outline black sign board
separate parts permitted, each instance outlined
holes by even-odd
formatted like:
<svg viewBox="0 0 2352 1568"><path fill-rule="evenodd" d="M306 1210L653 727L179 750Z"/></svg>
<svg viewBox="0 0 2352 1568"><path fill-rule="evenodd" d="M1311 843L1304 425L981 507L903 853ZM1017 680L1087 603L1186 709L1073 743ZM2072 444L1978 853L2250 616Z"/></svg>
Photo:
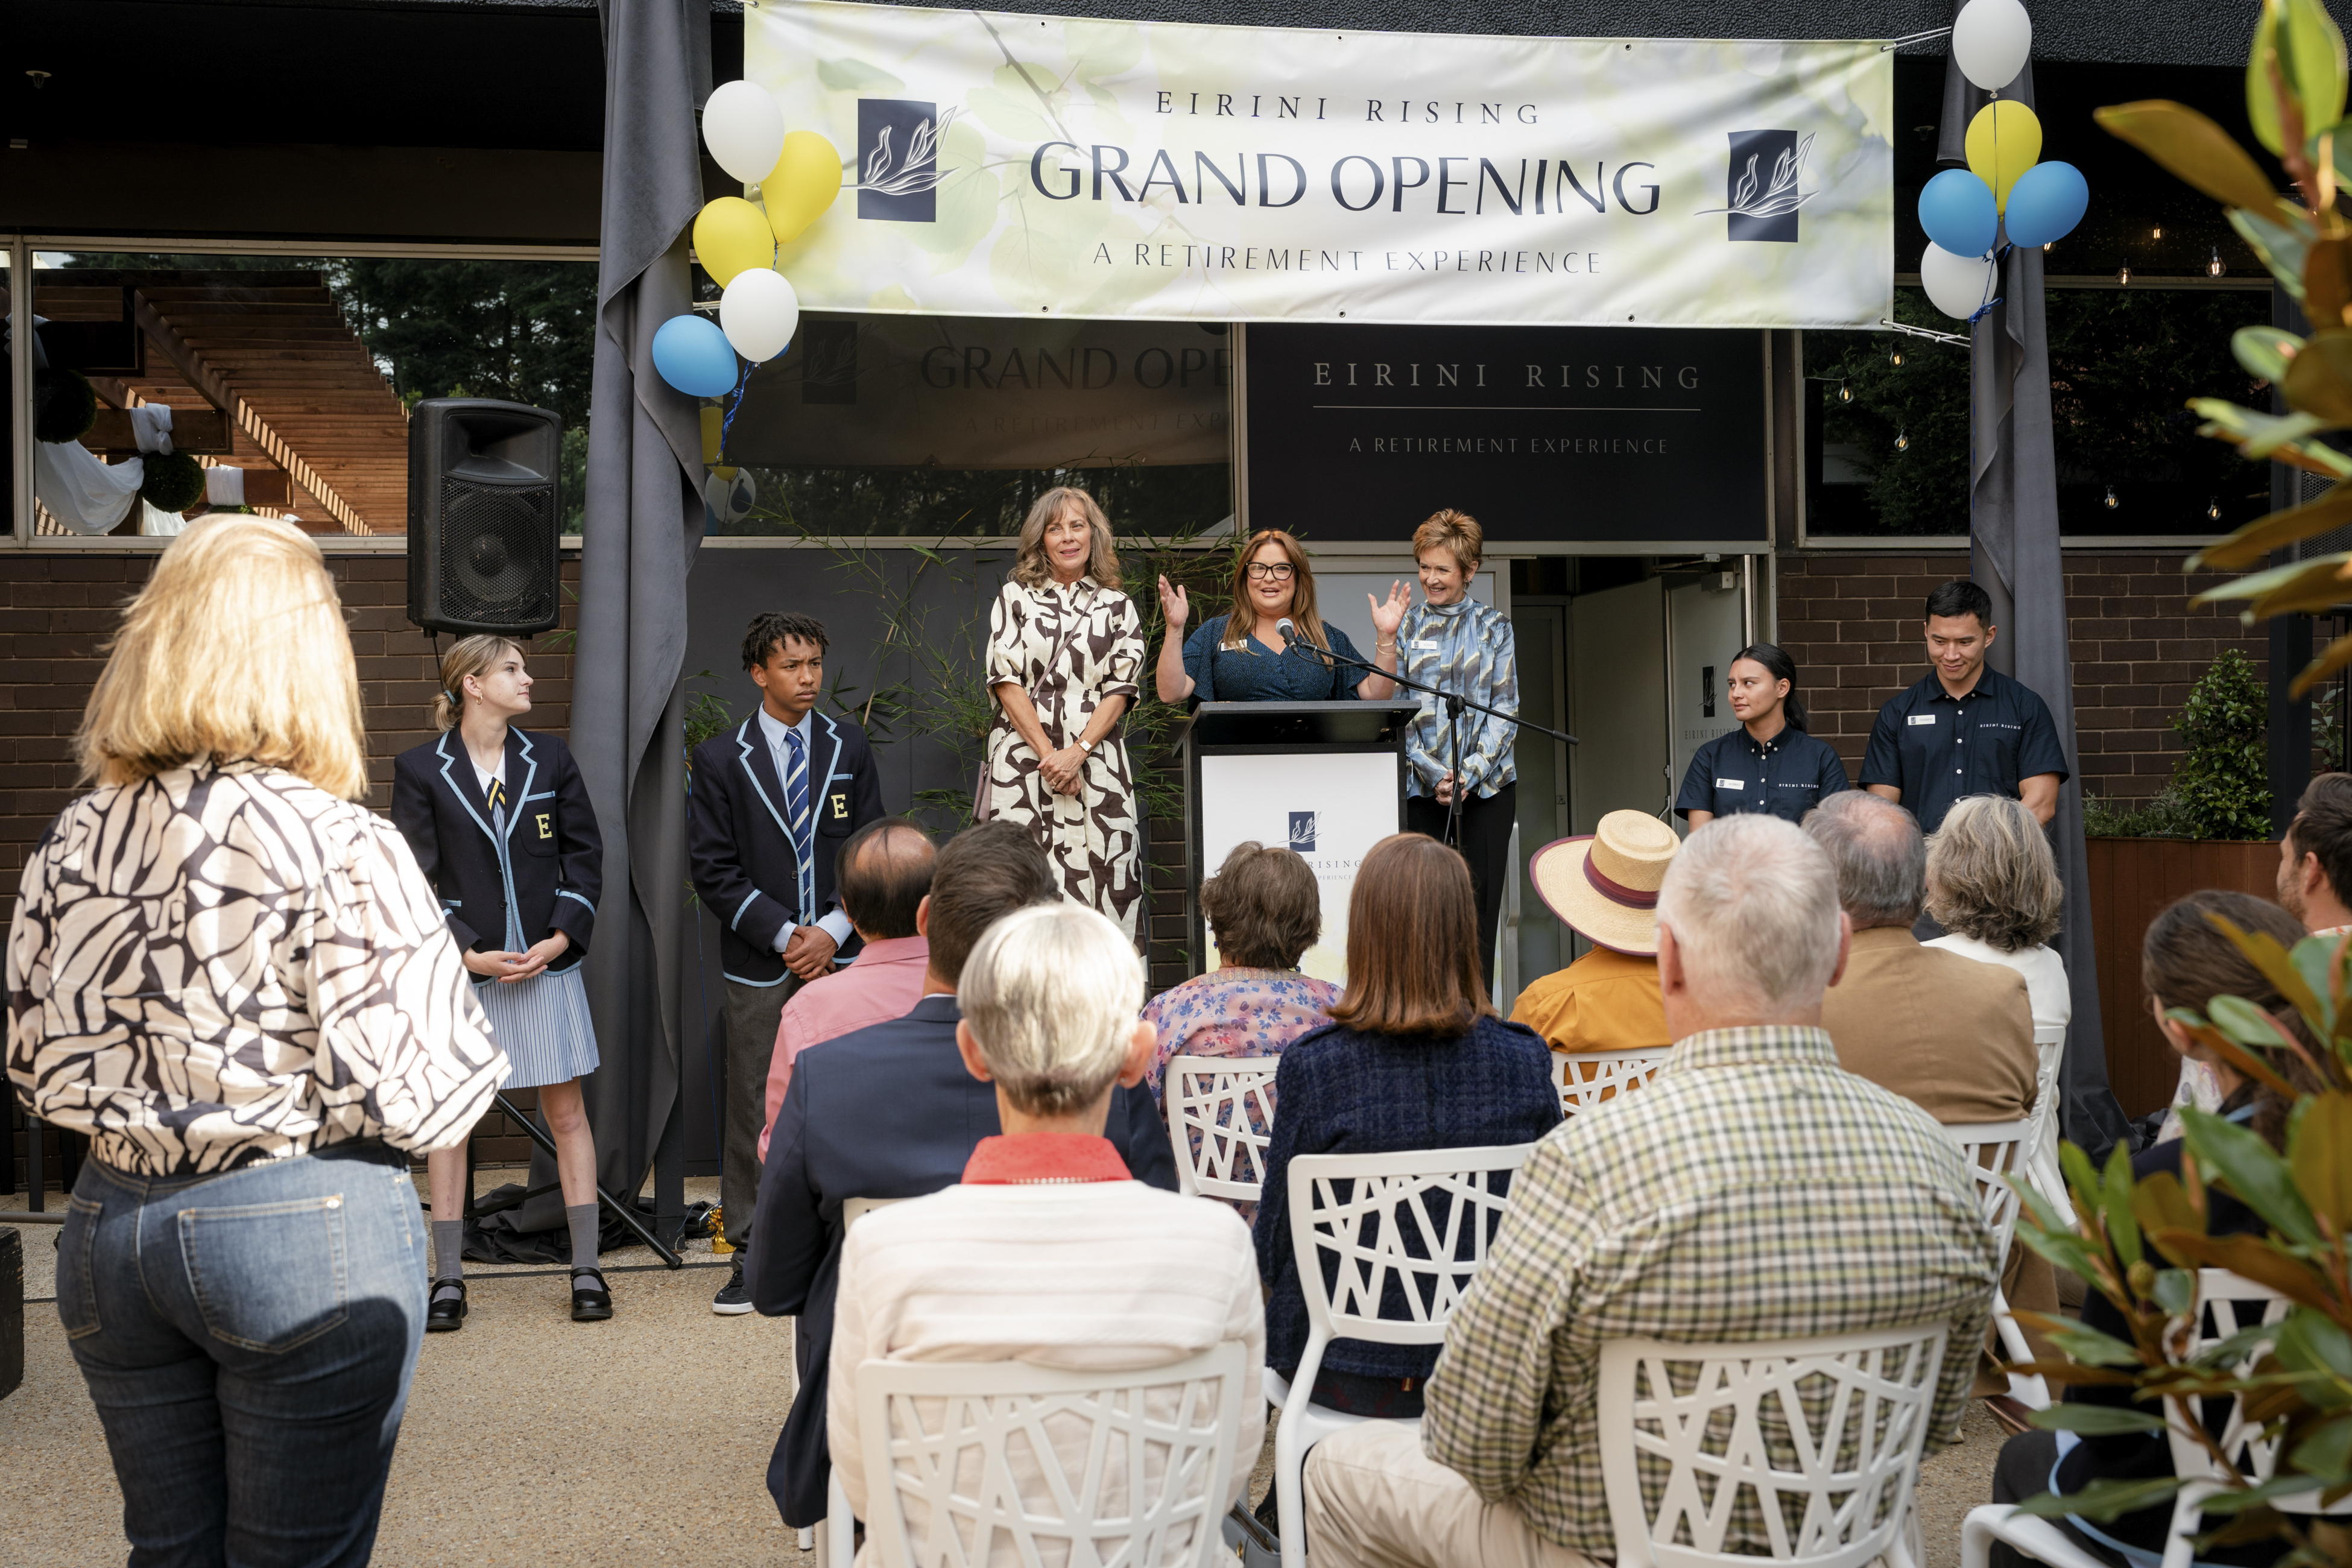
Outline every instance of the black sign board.
<svg viewBox="0 0 2352 1568"><path fill-rule="evenodd" d="M1759 331L1635 328L1515 328L1259 324L1246 328L1244 367L1249 526L1286 528L1318 541L1401 539L1431 512L1450 507L1476 516L1490 542L1559 544L1763 544L1769 540L1764 335Z"/></svg>

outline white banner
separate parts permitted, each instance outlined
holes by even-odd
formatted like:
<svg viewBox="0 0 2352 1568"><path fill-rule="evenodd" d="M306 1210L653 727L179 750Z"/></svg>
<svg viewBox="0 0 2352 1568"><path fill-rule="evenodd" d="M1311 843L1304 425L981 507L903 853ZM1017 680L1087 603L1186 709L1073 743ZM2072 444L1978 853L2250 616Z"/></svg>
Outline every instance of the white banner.
<svg viewBox="0 0 2352 1568"><path fill-rule="evenodd" d="M1258 321L1862 327L1892 313L1892 56L1875 43L1559 39L1216 26L784 0L746 10L746 75L776 94L790 127L819 131L844 152L848 186L832 209L778 255L804 307L856 311Z"/></svg>
<svg viewBox="0 0 2352 1568"><path fill-rule="evenodd" d="M1403 764L1395 752L1305 751L1271 753L1208 753L1200 757L1201 877L1212 876L1236 845L1244 841L1290 847L1304 858L1316 876L1321 897L1321 933L1302 957L1299 969L1310 976L1345 984L1349 904L1357 870L1373 845L1398 832ZM1210 934L1202 972L1216 969L1220 961Z"/></svg>

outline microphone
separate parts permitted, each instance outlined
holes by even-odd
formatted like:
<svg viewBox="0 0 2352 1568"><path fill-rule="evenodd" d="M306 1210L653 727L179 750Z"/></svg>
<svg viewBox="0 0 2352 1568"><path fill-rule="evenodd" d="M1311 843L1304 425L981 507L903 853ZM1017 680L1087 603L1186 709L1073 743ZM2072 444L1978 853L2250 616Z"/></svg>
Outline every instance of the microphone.
<svg viewBox="0 0 2352 1568"><path fill-rule="evenodd" d="M1276 629L1283 637L1285 644L1284 652L1289 651L1289 645L1296 640L1296 630L1292 619L1286 616L1278 619Z"/></svg>

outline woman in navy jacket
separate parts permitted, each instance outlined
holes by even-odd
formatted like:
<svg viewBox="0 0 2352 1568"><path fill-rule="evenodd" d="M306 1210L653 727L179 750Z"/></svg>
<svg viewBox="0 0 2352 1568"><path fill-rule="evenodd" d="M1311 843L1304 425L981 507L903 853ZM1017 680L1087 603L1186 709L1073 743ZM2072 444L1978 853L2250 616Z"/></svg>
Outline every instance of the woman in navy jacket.
<svg viewBox="0 0 2352 1568"><path fill-rule="evenodd" d="M602 837L580 773L566 745L552 734L527 732L510 721L530 711L531 681L519 644L485 634L459 640L444 658L433 714L440 738L400 754L395 763L392 816L438 894L497 1042L513 1063L508 1086L533 1088L554 1142L572 1244L572 1316L576 1321L610 1318L611 1298L597 1262L596 1160L578 1083L600 1060L580 968L593 929L602 870ZM461 1252L466 1154L462 1146L428 1152L436 1265L426 1328L436 1332L461 1328L467 1309Z"/></svg>

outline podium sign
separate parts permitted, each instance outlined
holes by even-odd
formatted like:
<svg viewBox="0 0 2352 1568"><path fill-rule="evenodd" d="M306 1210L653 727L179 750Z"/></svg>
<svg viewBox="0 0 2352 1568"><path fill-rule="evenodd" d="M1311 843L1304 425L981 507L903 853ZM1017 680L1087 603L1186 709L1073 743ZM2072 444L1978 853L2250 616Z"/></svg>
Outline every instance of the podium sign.
<svg viewBox="0 0 2352 1568"><path fill-rule="evenodd" d="M1207 703L1197 710L1187 742L1192 787L1193 864L1201 879L1213 876L1234 845L1249 840L1293 848L1313 868L1321 891L1322 931L1300 962L1304 973L1344 984L1348 908L1357 868L1373 844L1402 829L1403 735L1418 709L1414 704L1349 701L1301 703ZM1193 949L1204 972L1219 963L1196 898L1193 901Z"/></svg>

